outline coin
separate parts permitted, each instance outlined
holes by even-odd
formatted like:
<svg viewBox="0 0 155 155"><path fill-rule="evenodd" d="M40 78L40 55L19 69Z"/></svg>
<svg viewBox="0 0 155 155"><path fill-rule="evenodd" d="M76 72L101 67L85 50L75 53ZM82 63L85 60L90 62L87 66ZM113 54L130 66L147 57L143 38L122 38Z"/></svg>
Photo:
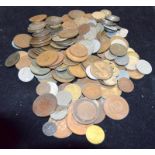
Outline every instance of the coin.
<svg viewBox="0 0 155 155"><path fill-rule="evenodd" d="M112 77L106 80L103 80L103 84L105 85L112 86L117 84L117 80L116 76L112 76ZM102 82L101 81L101 83L102 83Z"/></svg>
<svg viewBox="0 0 155 155"><path fill-rule="evenodd" d="M112 119L117 120L121 120L123 119L128 115L129 111L129 106L127 102L124 98L117 96L110 96L110 97L106 99L104 104L104 108L106 115Z"/></svg>
<svg viewBox="0 0 155 155"><path fill-rule="evenodd" d="M152 67L150 63L147 61L142 59L140 60L139 60L136 66L139 72L143 74L150 74L152 71Z"/></svg>
<svg viewBox="0 0 155 155"><path fill-rule="evenodd" d="M127 54L127 48L124 46L120 44L112 44L110 47L110 51L113 55L118 56L123 56Z"/></svg>
<svg viewBox="0 0 155 155"><path fill-rule="evenodd" d="M77 18L81 17L85 15L85 12L81 10L71 10L68 14L70 17L74 19Z"/></svg>
<svg viewBox="0 0 155 155"><path fill-rule="evenodd" d="M113 60L117 57L114 55L113 55L109 50L105 52L105 58L109 60Z"/></svg>
<svg viewBox="0 0 155 155"><path fill-rule="evenodd" d="M129 58L126 54L125 56L117 57L115 59L116 64L120 65L124 65L123 66L128 64L129 62Z"/></svg>
<svg viewBox="0 0 155 155"><path fill-rule="evenodd" d="M80 64L73 66L69 66L68 69L70 73L74 76L80 78L82 78L86 77L86 74L84 70Z"/></svg>
<svg viewBox="0 0 155 155"><path fill-rule="evenodd" d="M54 82L48 82L48 83L50 86L50 92L48 92L56 96L58 92L58 87L56 83Z"/></svg>
<svg viewBox="0 0 155 155"><path fill-rule="evenodd" d="M61 92L60 90L56 96L58 105L61 106L69 106L70 102L71 104L72 98L72 94L70 92L63 90ZM67 85L68 85L69 84L65 85L64 89Z"/></svg>
<svg viewBox="0 0 155 155"><path fill-rule="evenodd" d="M74 84L70 84L68 85L63 89L68 92L72 95L72 100L76 100L80 98L81 94L81 89L78 85Z"/></svg>
<svg viewBox="0 0 155 155"><path fill-rule="evenodd" d="M34 76L31 71L29 67L25 67L21 69L20 69L18 73L18 78L23 82L31 82L29 81L33 80Z"/></svg>
<svg viewBox="0 0 155 155"><path fill-rule="evenodd" d="M113 15L111 15L105 18L113 22L119 22L120 21L120 17Z"/></svg>
<svg viewBox="0 0 155 155"><path fill-rule="evenodd" d="M46 94L50 92L50 85L46 82L42 82L38 84L36 88L36 92L39 96L40 95Z"/></svg>
<svg viewBox="0 0 155 155"><path fill-rule="evenodd" d="M33 103L32 109L35 115L37 115L39 117L44 117L48 116L53 113L56 109L57 105L57 100L55 96L51 94L43 94L45 95L41 95L37 97Z"/></svg>
<svg viewBox="0 0 155 155"><path fill-rule="evenodd" d="M133 91L134 89L134 85L132 81L127 78L120 78L118 81L118 85L119 89L123 91L124 92L129 93Z"/></svg>
<svg viewBox="0 0 155 155"><path fill-rule="evenodd" d="M79 35L83 35L90 31L90 25L88 24L83 24L78 27L79 33Z"/></svg>
<svg viewBox="0 0 155 155"><path fill-rule="evenodd" d="M17 46L21 48L28 48L30 46L30 42L32 38L30 35L26 34L20 34L16 35L13 39L13 43Z"/></svg>
<svg viewBox="0 0 155 155"><path fill-rule="evenodd" d="M67 117L67 125L70 130L75 134L80 135L85 135L86 133L87 128L91 125L82 124L78 123L74 118L72 114L72 106L70 106Z"/></svg>
<svg viewBox="0 0 155 155"><path fill-rule="evenodd" d="M103 142L105 138L105 134L103 129L100 127L96 125L91 125L91 126L87 128L86 135L87 140L91 143L94 144L99 144Z"/></svg>
<svg viewBox="0 0 155 155"><path fill-rule="evenodd" d="M92 13L92 15L96 20L100 20L105 18L105 13L100 11L96 11Z"/></svg>
<svg viewBox="0 0 155 155"><path fill-rule="evenodd" d="M95 80L96 80L98 79L94 76L92 74L90 70L91 66L89 65L86 69L86 73L89 78Z"/></svg>
<svg viewBox="0 0 155 155"><path fill-rule="evenodd" d="M82 91L83 95L90 99L97 99L101 97L101 87L98 85L94 83L88 83L84 85Z"/></svg>
<svg viewBox="0 0 155 155"><path fill-rule="evenodd" d="M100 42L96 39L93 39L92 42L93 46L94 44L94 49L92 53L93 53L93 54L98 52L101 46Z"/></svg>
<svg viewBox="0 0 155 155"><path fill-rule="evenodd" d="M129 62L125 67L129 70L136 70L136 66L139 60L138 58L133 56L129 56Z"/></svg>
<svg viewBox="0 0 155 155"><path fill-rule="evenodd" d="M42 129L42 133L43 131L44 135L49 136L53 136L54 134L55 132L56 134L57 127L55 123L51 122L45 122L47 123L43 124Z"/></svg>
<svg viewBox="0 0 155 155"><path fill-rule="evenodd" d="M34 16L29 18L29 21L32 22L39 22L44 20L48 17L47 16L46 14L38 14L40 15L36 15Z"/></svg>
<svg viewBox="0 0 155 155"><path fill-rule="evenodd" d="M120 70L119 74L117 78L118 79L123 78L124 77L129 79L129 75L127 71L125 70Z"/></svg>
<svg viewBox="0 0 155 155"><path fill-rule="evenodd" d="M132 70L134 71L128 70L128 72L129 76L133 79L137 79L136 80L140 79L144 77L144 74L141 73L137 70Z"/></svg>
<svg viewBox="0 0 155 155"><path fill-rule="evenodd" d="M57 129L55 133L54 132L54 137L62 139L62 138L66 138L70 136L72 133L70 129L68 128L67 124L66 119L62 119L64 120L56 121L55 123L57 127Z"/></svg>
<svg viewBox="0 0 155 155"><path fill-rule="evenodd" d="M5 66L8 67L12 67L13 66L19 61L20 57L19 53L17 52L13 53L5 60Z"/></svg>
<svg viewBox="0 0 155 155"><path fill-rule="evenodd" d="M99 114L99 110L95 102L94 102L89 99L82 98L84 99L79 99L79 100L73 103L73 115L75 119L79 122L83 124L90 124L94 122L97 118Z"/></svg>

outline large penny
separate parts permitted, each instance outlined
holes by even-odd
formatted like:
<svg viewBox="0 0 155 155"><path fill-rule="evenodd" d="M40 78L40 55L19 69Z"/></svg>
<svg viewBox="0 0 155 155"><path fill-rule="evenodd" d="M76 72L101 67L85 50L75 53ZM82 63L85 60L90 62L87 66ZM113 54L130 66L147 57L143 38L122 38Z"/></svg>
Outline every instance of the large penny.
<svg viewBox="0 0 155 155"><path fill-rule="evenodd" d="M45 95L38 96L33 103L32 109L34 113L35 114L39 117L44 117L48 116L54 112L57 106L57 100L55 96L51 94L43 94Z"/></svg>

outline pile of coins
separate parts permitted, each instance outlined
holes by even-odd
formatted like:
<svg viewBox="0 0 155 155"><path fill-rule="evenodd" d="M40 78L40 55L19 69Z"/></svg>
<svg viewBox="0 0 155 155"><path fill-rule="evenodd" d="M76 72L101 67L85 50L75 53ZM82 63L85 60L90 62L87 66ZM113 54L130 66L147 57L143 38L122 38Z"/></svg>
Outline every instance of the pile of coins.
<svg viewBox="0 0 155 155"><path fill-rule="evenodd" d="M12 54L6 59L5 64L6 67L10 67L15 66L18 70L18 76L21 81L25 82L29 82L35 77L38 79L39 83L36 88L36 92L38 96L32 104L32 109L34 114L39 117L49 117L48 121L42 126L43 133L47 136L53 136L57 138L67 138L73 133L77 135L85 135L88 141L93 144L99 144L103 142L105 138L105 134L104 129L97 125L103 121L106 117L106 116L114 120L123 120L129 113L129 103L121 96L122 92L129 93L134 90L134 84L131 79L137 80L143 78L145 74L150 74L152 70L151 64L145 60L141 59L137 52L129 46L129 42L125 39L128 33L128 30L119 26L120 17L113 15L111 11L105 9L91 13L87 13L81 10L73 10L61 17L55 16L47 16L46 14L42 14L34 16L29 19L30 23L28 27L28 34L19 34L14 37L11 45L19 51ZM25 49L24 51L20 49Z"/></svg>

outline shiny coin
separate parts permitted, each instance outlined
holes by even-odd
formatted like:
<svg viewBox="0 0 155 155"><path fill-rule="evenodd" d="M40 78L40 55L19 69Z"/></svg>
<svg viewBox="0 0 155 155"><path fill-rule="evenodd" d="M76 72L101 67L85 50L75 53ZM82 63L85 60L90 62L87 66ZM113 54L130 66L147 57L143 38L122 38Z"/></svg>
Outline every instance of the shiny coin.
<svg viewBox="0 0 155 155"><path fill-rule="evenodd" d="M106 19L111 21L114 22L119 22L120 21L120 17L113 15L109 15L111 16L106 17Z"/></svg>
<svg viewBox="0 0 155 155"><path fill-rule="evenodd" d="M91 126L87 128L86 135L87 140L91 143L94 144L99 144L103 142L105 138L105 134L104 130L100 127L96 125L91 125Z"/></svg>
<svg viewBox="0 0 155 155"><path fill-rule="evenodd" d="M105 52L105 58L109 60L113 60L117 57L114 55L113 55L109 50Z"/></svg>
<svg viewBox="0 0 155 155"><path fill-rule="evenodd" d="M136 70L136 66L139 60L138 58L133 56L129 56L129 62L125 67L129 70Z"/></svg>
<svg viewBox="0 0 155 155"><path fill-rule="evenodd" d="M12 54L5 60L5 66L8 67L12 67L13 66L19 61L20 57L19 53L17 52L16 52Z"/></svg>
<svg viewBox="0 0 155 155"><path fill-rule="evenodd" d="M59 91L56 97L58 102L58 105L61 106L69 106L70 102L71 104L72 98L72 94L70 92L62 90L63 91ZM65 85L64 89L67 85L68 85L69 84Z"/></svg>
<svg viewBox="0 0 155 155"><path fill-rule="evenodd" d="M43 131L44 135L49 136L53 136L57 129L57 127L55 123L51 122L45 122L47 123L43 124L42 129L42 133Z"/></svg>
<svg viewBox="0 0 155 155"><path fill-rule="evenodd" d="M127 78L120 78L118 81L118 85L119 89L123 91L124 92L129 93L133 91L134 89L134 85L132 81Z"/></svg>
<svg viewBox="0 0 155 155"><path fill-rule="evenodd" d="M68 92L72 95L72 100L76 100L80 98L81 94L81 89L78 85L74 84L70 84L68 85L63 89Z"/></svg>
<svg viewBox="0 0 155 155"><path fill-rule="evenodd" d="M37 115L39 117L44 117L48 116L54 112L56 110L57 106L57 100L55 96L51 94L43 94L45 95L38 96L33 103L32 109L35 115Z"/></svg>
<svg viewBox="0 0 155 155"><path fill-rule="evenodd" d="M50 85L46 82L42 82L38 84L36 88L36 92L39 96L40 95L46 94L50 92Z"/></svg>
<svg viewBox="0 0 155 155"><path fill-rule="evenodd" d="M94 76L92 74L90 70L91 66L89 65L86 69L86 73L89 78L95 80L96 80L98 79Z"/></svg>
<svg viewBox="0 0 155 155"><path fill-rule="evenodd" d="M116 57L115 60L116 64L120 65L124 65L123 66L128 64L129 62L129 57L127 55L120 57Z"/></svg>
<svg viewBox="0 0 155 155"><path fill-rule="evenodd" d="M31 71L29 67L25 67L21 69L20 69L18 73L18 78L23 82L31 82L29 81L33 80L34 76Z"/></svg>
<svg viewBox="0 0 155 155"><path fill-rule="evenodd" d="M139 60L136 66L139 72L143 74L150 74L152 71L152 67L150 63L148 61L144 60Z"/></svg>
<svg viewBox="0 0 155 155"><path fill-rule="evenodd" d="M117 96L112 96L106 99L104 104L104 108L106 115L112 119L117 120L121 120L123 119L128 115L129 111L129 106L127 102L124 98Z"/></svg>
<svg viewBox="0 0 155 155"><path fill-rule="evenodd" d="M48 82L48 83L50 86L50 92L48 92L56 96L58 92L58 87L56 83L54 82Z"/></svg>
<svg viewBox="0 0 155 155"><path fill-rule="evenodd" d="M94 46L94 48L93 53L97 53L99 50L101 46L100 42L96 39L94 39L93 38L92 43Z"/></svg>

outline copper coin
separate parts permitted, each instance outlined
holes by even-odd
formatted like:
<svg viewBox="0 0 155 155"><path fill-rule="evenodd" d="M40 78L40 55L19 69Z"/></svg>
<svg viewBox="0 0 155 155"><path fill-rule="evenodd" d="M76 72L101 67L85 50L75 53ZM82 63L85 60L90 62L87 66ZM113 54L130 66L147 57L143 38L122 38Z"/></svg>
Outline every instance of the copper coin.
<svg viewBox="0 0 155 155"><path fill-rule="evenodd" d="M79 34L82 35L87 34L85 33L89 32L90 28L90 25L88 24L83 24L79 26L78 31L79 29Z"/></svg>
<svg viewBox="0 0 155 155"><path fill-rule="evenodd" d="M80 135L85 135L86 133L86 131L89 126L90 125L86 125L78 123L74 118L72 112L72 104L71 104L68 111L67 120L67 125L70 130L75 134Z"/></svg>
<svg viewBox="0 0 155 155"><path fill-rule="evenodd" d="M62 18L57 16L50 16L45 20L47 21L45 21L47 25L53 26L58 25L62 23Z"/></svg>
<svg viewBox="0 0 155 155"><path fill-rule="evenodd" d="M118 81L118 85L119 89L123 91L124 92L128 93L133 91L134 89L134 84L133 83L130 79L126 78L120 78Z"/></svg>
<svg viewBox="0 0 155 155"><path fill-rule="evenodd" d="M30 42L32 38L30 35L26 34L19 34L17 35L13 38L13 40L14 44L21 48L28 48L30 46Z"/></svg>
<svg viewBox="0 0 155 155"><path fill-rule="evenodd" d="M49 66L56 62L58 58L58 53L54 51L46 51L44 52L37 57L36 61L38 65L44 67L45 66Z"/></svg>
<svg viewBox="0 0 155 155"><path fill-rule="evenodd" d="M144 74L140 73L138 70L130 71L132 70L127 70L130 77L131 78L136 80L140 79L144 77Z"/></svg>
<svg viewBox="0 0 155 155"><path fill-rule="evenodd" d="M129 111L129 106L127 102L124 98L116 96L112 96L106 99L104 104L104 108L106 115L112 119L117 120L121 120L123 119L128 115Z"/></svg>
<svg viewBox="0 0 155 155"><path fill-rule="evenodd" d="M54 137L58 138L62 139L60 138L65 138L69 137L72 133L72 131L68 128L66 118L59 121L56 121L55 123L57 127L57 129L55 133L54 132Z"/></svg>
<svg viewBox="0 0 155 155"><path fill-rule="evenodd" d="M33 103L33 105L32 109L34 113L35 114L39 117L44 117L48 116L56 110L57 104L57 100L55 96L51 94L43 94L45 95L38 96Z"/></svg>
<svg viewBox="0 0 155 155"><path fill-rule="evenodd" d="M44 20L48 17L47 16L46 14L38 14L40 15L36 15L34 16L29 18L29 21L32 22L39 22Z"/></svg>
<svg viewBox="0 0 155 155"><path fill-rule="evenodd" d="M45 94L50 93L51 87L50 89L50 85L46 82L41 82L40 84L39 82L39 86L38 84L36 88L36 92L38 95L42 95Z"/></svg>
<svg viewBox="0 0 155 155"><path fill-rule="evenodd" d="M77 18L81 17L85 15L85 12L81 10L73 10L69 12L68 15L72 18L74 19Z"/></svg>
<svg viewBox="0 0 155 155"><path fill-rule="evenodd" d="M5 60L5 66L8 67L12 67L13 66L19 61L20 57L19 53L17 52L13 53Z"/></svg>
<svg viewBox="0 0 155 155"><path fill-rule="evenodd" d="M68 20L70 21L65 21L62 25L63 29L77 29L78 28L77 24L72 20Z"/></svg>
<svg viewBox="0 0 155 155"><path fill-rule="evenodd" d="M110 46L110 39L107 37L105 36L100 39L101 46L98 53L102 53L108 50Z"/></svg>
<svg viewBox="0 0 155 155"><path fill-rule="evenodd" d="M83 45L79 43L74 44L72 47L71 45L70 52L70 53L76 57L83 57L88 55L88 49Z"/></svg>
<svg viewBox="0 0 155 155"><path fill-rule="evenodd" d="M98 85L95 83L88 83L84 85L82 91L83 95L90 99L96 99L100 98L102 94L101 93L101 89L100 85Z"/></svg>

